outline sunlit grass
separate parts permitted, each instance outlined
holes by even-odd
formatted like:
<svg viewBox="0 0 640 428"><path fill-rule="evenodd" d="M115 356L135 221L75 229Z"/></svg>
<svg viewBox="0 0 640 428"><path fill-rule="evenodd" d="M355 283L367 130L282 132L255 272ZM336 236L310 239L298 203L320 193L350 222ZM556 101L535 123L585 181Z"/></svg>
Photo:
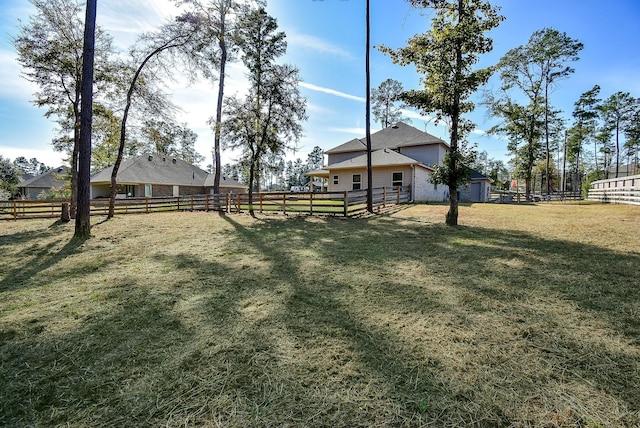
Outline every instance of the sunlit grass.
<svg viewBox="0 0 640 428"><path fill-rule="evenodd" d="M417 205L392 214L358 219L273 215L258 217L204 213L169 213L119 216L105 223L94 217L93 238L84 242L72 241L73 227L42 220L0 222L0 425L5 426L453 426L640 426L640 212L637 207L602 205L475 205L461 207L459 228L443 226L446 205Z"/></svg>

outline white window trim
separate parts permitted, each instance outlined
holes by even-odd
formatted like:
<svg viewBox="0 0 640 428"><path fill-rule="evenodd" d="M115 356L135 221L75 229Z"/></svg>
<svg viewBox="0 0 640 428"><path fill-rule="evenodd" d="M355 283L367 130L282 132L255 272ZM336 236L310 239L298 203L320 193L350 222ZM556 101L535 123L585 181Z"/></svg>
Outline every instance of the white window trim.
<svg viewBox="0 0 640 428"><path fill-rule="evenodd" d="M362 190L362 174L352 174L352 190ZM355 181L355 176L359 177L359 181ZM355 189L354 187L357 183L358 185L359 189Z"/></svg>

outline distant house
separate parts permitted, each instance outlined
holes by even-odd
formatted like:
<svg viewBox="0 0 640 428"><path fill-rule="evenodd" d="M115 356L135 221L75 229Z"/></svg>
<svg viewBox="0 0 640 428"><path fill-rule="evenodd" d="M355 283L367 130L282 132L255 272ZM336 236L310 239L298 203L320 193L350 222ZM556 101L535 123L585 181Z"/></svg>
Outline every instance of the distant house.
<svg viewBox="0 0 640 428"><path fill-rule="evenodd" d="M449 150L449 145L443 140L399 121L398 123L371 134L373 188L385 187L411 186L411 199L416 202L433 201L445 201L449 199L448 186L431 184L431 176L434 170L433 165L441 164L445 155ZM366 138L352 140L324 152L328 155L327 166L321 169L309 172L309 176L328 180L327 191L347 191L368 189L367 173ZM469 186L462 186L459 191L461 201L484 202L489 200L490 179L474 171Z"/></svg>
<svg viewBox="0 0 640 428"><path fill-rule="evenodd" d="M60 166L40 175L32 176L18 183L17 187L21 195L27 199L37 199L42 194L46 194L58 189L63 189L69 186L69 182L67 181L68 167L64 166Z"/></svg>
<svg viewBox="0 0 640 428"><path fill-rule="evenodd" d="M120 167L116 178L117 188L117 198L133 197L180 196L213 193L214 176L199 168L175 157L158 154L151 154L147 153L123 161ZM112 166L93 175L91 179L91 198L97 198L110 197ZM221 176L220 193L243 193L247 190L245 186L234 180Z"/></svg>

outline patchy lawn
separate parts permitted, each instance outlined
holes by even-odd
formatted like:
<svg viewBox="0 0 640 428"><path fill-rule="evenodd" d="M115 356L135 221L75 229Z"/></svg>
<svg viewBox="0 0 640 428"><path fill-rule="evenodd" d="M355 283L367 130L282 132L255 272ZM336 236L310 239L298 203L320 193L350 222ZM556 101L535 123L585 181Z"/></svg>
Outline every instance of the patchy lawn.
<svg viewBox="0 0 640 428"><path fill-rule="evenodd" d="M72 241L73 226L37 220L0 223L0 421L2 426L393 426L517 426L640 426L640 208L611 205L475 205L461 207L459 229L443 226L447 206L417 205L389 215L352 219L272 215L254 219L245 215L220 216L210 213L177 213L120 216L105 223L94 217L93 238L85 242Z"/></svg>

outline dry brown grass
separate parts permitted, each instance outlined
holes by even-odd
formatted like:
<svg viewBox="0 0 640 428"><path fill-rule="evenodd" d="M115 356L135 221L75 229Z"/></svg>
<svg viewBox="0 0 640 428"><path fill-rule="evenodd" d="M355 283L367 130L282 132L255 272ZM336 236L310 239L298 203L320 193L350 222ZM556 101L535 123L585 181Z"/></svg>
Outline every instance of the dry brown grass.
<svg viewBox="0 0 640 428"><path fill-rule="evenodd" d="M417 205L390 215L359 219L271 216L255 219L242 215L182 213L125 216L94 225L92 238L85 242L72 241L72 225L52 225L50 221L0 222L0 425L7 426L484 426L640 426L640 209L623 205L543 205L474 205L461 207L459 229L442 226L447 206Z"/></svg>

